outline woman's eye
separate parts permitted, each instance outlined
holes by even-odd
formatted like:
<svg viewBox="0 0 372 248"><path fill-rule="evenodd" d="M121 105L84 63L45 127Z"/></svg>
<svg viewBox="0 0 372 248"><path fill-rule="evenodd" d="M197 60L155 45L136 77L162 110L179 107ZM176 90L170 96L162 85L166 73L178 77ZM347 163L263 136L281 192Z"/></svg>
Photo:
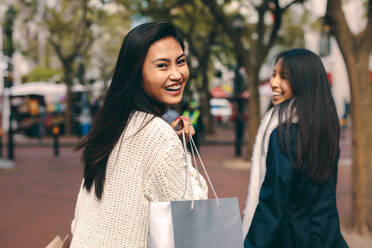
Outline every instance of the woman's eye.
<svg viewBox="0 0 372 248"><path fill-rule="evenodd" d="M276 75L276 73L272 73L272 74L273 79Z"/></svg>
<svg viewBox="0 0 372 248"><path fill-rule="evenodd" d="M167 66L167 64L163 63L159 64L155 67L160 68L166 68Z"/></svg>
<svg viewBox="0 0 372 248"><path fill-rule="evenodd" d="M180 59L178 62L178 64L182 64L186 63L186 60L184 59Z"/></svg>

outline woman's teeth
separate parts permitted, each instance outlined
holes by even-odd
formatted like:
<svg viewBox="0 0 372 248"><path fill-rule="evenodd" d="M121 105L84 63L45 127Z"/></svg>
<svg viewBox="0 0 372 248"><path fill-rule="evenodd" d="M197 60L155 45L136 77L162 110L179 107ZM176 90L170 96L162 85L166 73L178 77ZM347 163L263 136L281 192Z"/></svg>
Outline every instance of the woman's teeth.
<svg viewBox="0 0 372 248"><path fill-rule="evenodd" d="M171 86L166 87L164 88L168 91L178 91L181 87L181 85L173 85Z"/></svg>
<svg viewBox="0 0 372 248"><path fill-rule="evenodd" d="M282 94L283 93L273 92L273 96L281 96Z"/></svg>

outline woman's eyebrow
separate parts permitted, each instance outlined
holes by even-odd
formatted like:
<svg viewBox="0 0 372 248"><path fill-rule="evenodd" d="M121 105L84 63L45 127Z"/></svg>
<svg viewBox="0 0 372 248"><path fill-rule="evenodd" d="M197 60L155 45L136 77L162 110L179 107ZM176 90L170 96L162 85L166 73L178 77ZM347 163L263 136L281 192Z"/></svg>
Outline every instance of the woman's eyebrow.
<svg viewBox="0 0 372 248"><path fill-rule="evenodd" d="M168 58L155 58L157 59L153 60L153 63L160 61L170 62L172 60ZM185 54L183 53L177 57L176 60L176 61L185 56Z"/></svg>
<svg viewBox="0 0 372 248"><path fill-rule="evenodd" d="M160 61L170 62L170 59L166 58L158 58L154 60L153 59L153 63Z"/></svg>
<svg viewBox="0 0 372 248"><path fill-rule="evenodd" d="M185 56L185 54L183 52L182 54L178 56L176 60L177 60Z"/></svg>

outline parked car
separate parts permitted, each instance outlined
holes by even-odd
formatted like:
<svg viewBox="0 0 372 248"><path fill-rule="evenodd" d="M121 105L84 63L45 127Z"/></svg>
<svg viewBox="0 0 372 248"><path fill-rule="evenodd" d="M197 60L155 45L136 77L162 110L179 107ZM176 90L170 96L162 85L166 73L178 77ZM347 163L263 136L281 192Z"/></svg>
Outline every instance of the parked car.
<svg viewBox="0 0 372 248"><path fill-rule="evenodd" d="M215 120L224 124L227 124L231 115L232 115L232 105L227 99L221 98L212 98L210 101L211 111L212 116L214 116Z"/></svg>

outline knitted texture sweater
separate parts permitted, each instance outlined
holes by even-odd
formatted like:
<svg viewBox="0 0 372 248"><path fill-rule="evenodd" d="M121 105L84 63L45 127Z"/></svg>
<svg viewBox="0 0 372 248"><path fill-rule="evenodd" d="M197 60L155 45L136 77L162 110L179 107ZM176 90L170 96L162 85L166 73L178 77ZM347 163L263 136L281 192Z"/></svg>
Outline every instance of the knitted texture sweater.
<svg viewBox="0 0 372 248"><path fill-rule="evenodd" d="M186 164L182 144L175 132L163 119L141 112L135 112L130 119L127 126L110 155L107 163L105 184L103 194L100 200L96 198L94 186L88 191L81 186L76 205L75 217L71 225L72 238L71 247L108 248L114 247L137 248L148 248L149 216L149 202L154 201L170 201L181 200L185 189L185 178ZM200 175L201 183L199 183L196 170L192 168L190 173L195 199L206 199L208 188L204 180ZM189 186L184 199L191 200L191 191Z"/></svg>

